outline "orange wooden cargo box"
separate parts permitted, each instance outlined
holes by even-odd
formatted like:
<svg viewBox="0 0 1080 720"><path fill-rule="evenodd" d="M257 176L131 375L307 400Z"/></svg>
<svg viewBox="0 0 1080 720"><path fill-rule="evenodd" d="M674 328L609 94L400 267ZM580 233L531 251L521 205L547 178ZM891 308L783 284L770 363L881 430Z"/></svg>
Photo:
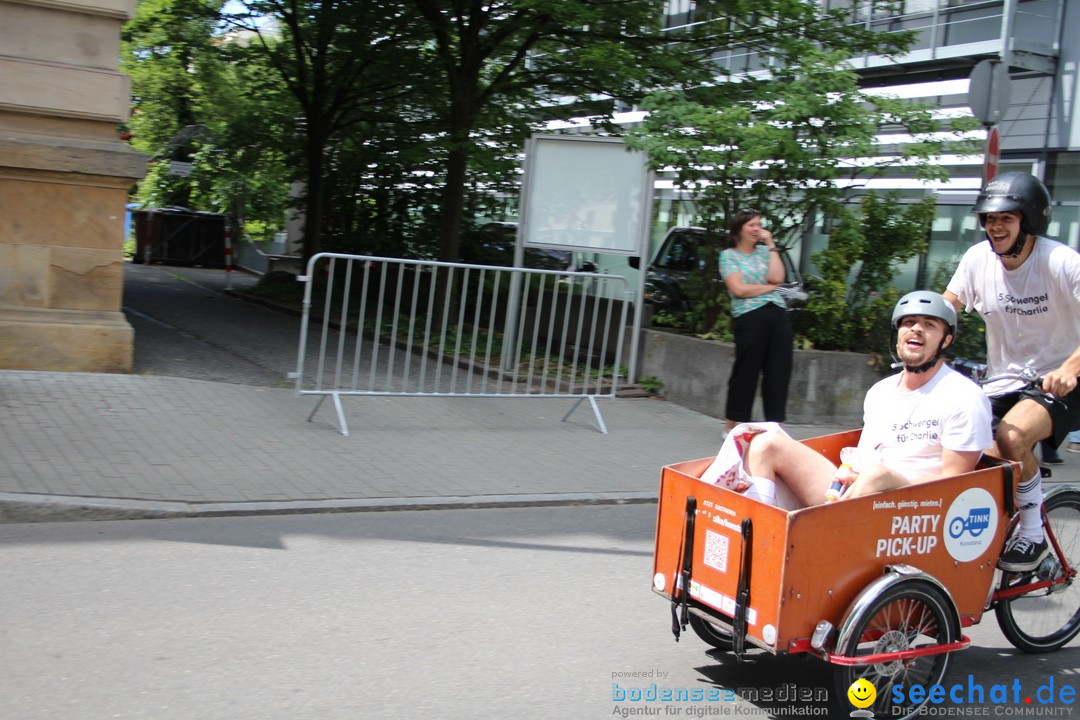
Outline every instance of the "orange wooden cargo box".
<svg viewBox="0 0 1080 720"><path fill-rule="evenodd" d="M654 563L654 591L681 600L682 593L676 590L684 564L683 549L690 544L689 604L728 625L734 620L741 588L745 592L745 640L774 653L807 652L816 624L823 619L838 627L858 595L891 565L912 565L942 583L952 598L964 627L978 622L989 599L997 558L1005 537L1006 479L1012 476L997 466L872 496L788 512L697 480L712 461L712 457L664 466L662 473ZM859 430L803 441L836 463L842 447L857 445ZM688 524L688 498L693 498L693 520Z"/></svg>

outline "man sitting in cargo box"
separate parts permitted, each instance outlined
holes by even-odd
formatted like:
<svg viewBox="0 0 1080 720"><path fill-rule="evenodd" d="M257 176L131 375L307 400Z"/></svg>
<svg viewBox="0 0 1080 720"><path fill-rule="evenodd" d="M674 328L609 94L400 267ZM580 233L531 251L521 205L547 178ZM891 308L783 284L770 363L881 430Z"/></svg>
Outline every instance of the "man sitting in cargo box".
<svg viewBox="0 0 1080 720"><path fill-rule="evenodd" d="M980 387L945 364L942 352L952 341L956 331L956 309L941 295L927 291L916 291L903 296L893 310L892 323L897 332L896 351L904 370L878 382L867 392L864 402L864 426L859 444L851 463L853 474L843 478L845 499L974 470L982 452L993 446L990 405ZM753 436L744 452L744 465L750 484L761 478L783 485L794 497L785 502L783 488L778 488L778 504L790 508L823 503L832 483L838 479L838 468L825 457L782 432L770 431Z"/></svg>

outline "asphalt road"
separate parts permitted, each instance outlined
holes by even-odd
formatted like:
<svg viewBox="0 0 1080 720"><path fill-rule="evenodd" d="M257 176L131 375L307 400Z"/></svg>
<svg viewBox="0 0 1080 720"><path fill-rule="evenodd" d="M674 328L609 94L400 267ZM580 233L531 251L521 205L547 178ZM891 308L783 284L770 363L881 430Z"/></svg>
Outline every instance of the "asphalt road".
<svg viewBox="0 0 1080 720"><path fill-rule="evenodd" d="M224 295L224 271L127 263L125 267L123 310L135 331L133 373L181 377L220 382L275 387L289 387L286 374L296 368L300 322L299 317ZM233 272L235 287L251 286L255 281L254 277Z"/></svg>
<svg viewBox="0 0 1080 720"><path fill-rule="evenodd" d="M781 692L792 686L833 693L829 668L818 659L752 653L745 662L711 650L691 634L673 642L668 604L650 591L654 507L609 506L16 525L0 526L0 562L7 578L0 600L4 652L0 653L0 717L23 719L233 720L487 718L599 720L650 706L662 717L697 718L715 715L769 717L792 703L747 700L751 693ZM973 647L956 655L947 683L1019 686L1031 698L1042 685L1076 686L1080 652L1074 647L1043 655L1020 655L1005 642L991 614L969 631ZM737 692L732 701L639 703L616 700L618 691L652 686ZM1018 703L938 707L1000 717L1005 710L1069 711L1069 706L1028 706ZM832 718L821 701L797 704Z"/></svg>

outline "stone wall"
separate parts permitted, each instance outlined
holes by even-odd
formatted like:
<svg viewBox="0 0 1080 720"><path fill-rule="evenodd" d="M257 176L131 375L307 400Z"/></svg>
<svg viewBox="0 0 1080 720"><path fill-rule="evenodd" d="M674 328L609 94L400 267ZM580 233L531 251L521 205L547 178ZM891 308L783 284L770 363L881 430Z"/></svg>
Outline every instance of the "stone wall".
<svg viewBox="0 0 1080 720"><path fill-rule="evenodd" d="M115 126L127 118L130 105L130 80L118 71L120 29L135 9L135 0L0 0L0 369L130 372L133 334L120 309L122 300L124 211L130 186L145 172L145 159L117 138Z"/></svg>
<svg viewBox="0 0 1080 720"><path fill-rule="evenodd" d="M709 341L668 332L646 329L642 333L641 351L638 378L654 377L663 383L662 393L669 401L718 418L724 418L727 383L734 357L734 344ZM852 353L796 350L788 404L788 423L809 423L849 424L853 427L862 425L862 403L866 390L882 376L871 364L872 356ZM759 391L755 406L755 418L763 419Z"/></svg>

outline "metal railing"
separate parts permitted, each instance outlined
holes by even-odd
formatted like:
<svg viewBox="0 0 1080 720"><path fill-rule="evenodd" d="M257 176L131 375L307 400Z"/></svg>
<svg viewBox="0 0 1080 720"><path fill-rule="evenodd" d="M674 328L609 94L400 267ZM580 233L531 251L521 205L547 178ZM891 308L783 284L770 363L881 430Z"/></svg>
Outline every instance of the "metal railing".
<svg viewBox="0 0 1080 720"><path fill-rule="evenodd" d="M563 421L584 401L590 402L600 432L608 432L595 398L614 397L620 376L628 310L635 298L623 276L566 271L525 269L329 253L312 256L306 268L302 322L295 379L297 396L314 395L320 398L308 419L313 419L327 396L333 399L341 434L350 434L341 402L344 396L478 397L531 397L576 399Z"/></svg>

